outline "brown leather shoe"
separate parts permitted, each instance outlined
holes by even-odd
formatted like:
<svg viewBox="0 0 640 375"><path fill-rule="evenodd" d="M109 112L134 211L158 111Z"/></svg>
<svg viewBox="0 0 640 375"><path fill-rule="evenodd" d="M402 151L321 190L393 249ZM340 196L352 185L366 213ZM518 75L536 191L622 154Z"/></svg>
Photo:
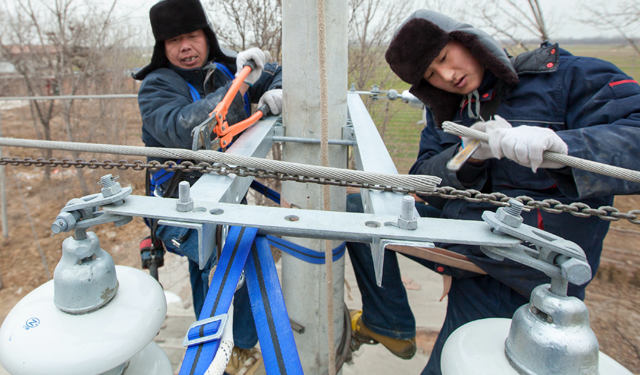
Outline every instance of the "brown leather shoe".
<svg viewBox="0 0 640 375"><path fill-rule="evenodd" d="M351 310L350 313L352 329L352 350L354 351L358 349L361 344L375 344L380 343L396 356L403 359L411 359L415 355L417 348L415 340L415 337L408 339L396 339L373 332L365 326L362 320L362 311Z"/></svg>

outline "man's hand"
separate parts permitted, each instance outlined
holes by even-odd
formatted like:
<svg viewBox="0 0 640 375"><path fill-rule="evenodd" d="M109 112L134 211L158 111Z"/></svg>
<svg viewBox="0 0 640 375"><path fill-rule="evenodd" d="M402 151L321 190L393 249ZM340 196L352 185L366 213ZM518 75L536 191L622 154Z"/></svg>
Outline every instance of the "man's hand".
<svg viewBox="0 0 640 375"><path fill-rule="evenodd" d="M267 60L267 55L263 51L256 47L253 47L238 54L236 59L237 71L236 75L242 70L244 66L249 60L253 60L256 65L256 69L253 69L247 77L244 82L252 86L261 76L264 65Z"/></svg>
<svg viewBox="0 0 640 375"><path fill-rule="evenodd" d="M487 133L491 133L493 130L503 128L512 128L511 124L499 116L496 115L494 120L483 122L477 122L469 128ZM470 161L479 160L484 160L496 157L487 143L481 143L480 147L471 155ZM462 137L463 146L468 145L472 140L472 138Z"/></svg>
<svg viewBox="0 0 640 375"><path fill-rule="evenodd" d="M565 165L547 161L543 161L543 151L551 151L563 154L568 154L568 147L564 141L551 129L532 126L523 126L513 128L495 129L489 135L489 145L493 154L498 158L506 157L526 167L531 167L534 173L539 168L561 168Z"/></svg>
<svg viewBox="0 0 640 375"><path fill-rule="evenodd" d="M270 110L273 115L279 115L282 111L282 89L273 89L264 93L260 99L258 104L258 108L262 107L265 103L268 105Z"/></svg>

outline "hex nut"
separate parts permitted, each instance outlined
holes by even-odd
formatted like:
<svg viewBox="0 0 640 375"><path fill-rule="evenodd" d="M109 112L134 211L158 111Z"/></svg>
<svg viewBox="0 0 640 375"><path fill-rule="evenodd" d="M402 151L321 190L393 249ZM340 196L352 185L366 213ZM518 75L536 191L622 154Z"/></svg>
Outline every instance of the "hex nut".
<svg viewBox="0 0 640 375"><path fill-rule="evenodd" d="M507 212L504 207L500 207L496 212L495 217L496 219L505 224L514 228L519 227L523 222L523 218L519 215L515 216Z"/></svg>
<svg viewBox="0 0 640 375"><path fill-rule="evenodd" d="M192 211L194 207L194 203L192 199L191 198L189 202L183 202L177 201L176 204L176 210L179 212L187 212Z"/></svg>
<svg viewBox="0 0 640 375"><path fill-rule="evenodd" d="M417 221L414 217L414 220L405 220L401 218L398 218L398 227L402 229L409 230L416 230L417 228Z"/></svg>
<svg viewBox="0 0 640 375"><path fill-rule="evenodd" d="M100 190L104 198L110 197L122 191L121 185L119 183L115 183L114 185L108 187L104 187Z"/></svg>

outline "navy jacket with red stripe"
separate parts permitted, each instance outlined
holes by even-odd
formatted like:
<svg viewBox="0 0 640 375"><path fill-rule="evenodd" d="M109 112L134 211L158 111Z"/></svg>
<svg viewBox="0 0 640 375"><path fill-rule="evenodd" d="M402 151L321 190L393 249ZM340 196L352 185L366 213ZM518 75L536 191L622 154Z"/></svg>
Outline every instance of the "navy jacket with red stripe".
<svg viewBox="0 0 640 375"><path fill-rule="evenodd" d="M556 45L545 44L538 49L511 59L521 81L502 97L496 113L516 127L522 125L547 127L555 131L568 145L569 155L629 169L640 170L637 157L640 143L640 85L611 63L599 59L573 56ZM446 170L446 164L460 147L460 138L444 132L436 127L431 114L426 112L427 124L422 132L418 158L409 173L434 175L443 178L441 186L450 186L460 189L476 189L485 192L500 192L513 197L524 195L540 200L551 198L564 203L583 202L594 208L611 205L615 194L640 194L640 184L634 183L566 167L561 169L538 169L537 173L508 159L491 159L479 164L466 163L458 173ZM587 255L594 275L598 268L602 245L610 223L595 217L579 218L567 213L555 214L533 210L522 214L526 224L538 227L579 244ZM462 245L438 244L467 256L490 275L512 288L528 300L533 287L549 281L544 274L507 260L500 262L488 258L482 254L478 247ZM495 206L485 203L474 203L463 200L447 200L436 197L424 197L429 204L442 209L442 218L480 220L483 210L496 210ZM496 78L488 69L479 90L482 105L487 105L495 96ZM468 117L466 105L456 115L452 121L469 126L479 120ZM585 286L571 286L569 294L583 298ZM467 273L445 267L445 273L460 277L471 276ZM523 301L519 299L513 303L519 305Z"/></svg>

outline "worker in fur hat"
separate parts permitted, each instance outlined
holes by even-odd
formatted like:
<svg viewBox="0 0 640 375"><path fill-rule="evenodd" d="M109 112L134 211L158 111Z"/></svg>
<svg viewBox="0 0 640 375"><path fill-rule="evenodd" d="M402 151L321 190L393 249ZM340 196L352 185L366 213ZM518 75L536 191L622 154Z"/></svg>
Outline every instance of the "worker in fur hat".
<svg viewBox="0 0 640 375"><path fill-rule="evenodd" d="M282 109L282 84L281 67L276 63L268 63L266 53L255 47L239 53L221 48L199 0L162 0L150 9L150 21L156 43L150 63L132 76L138 80L142 80L138 100L142 121L142 139L147 147L192 148L192 130L204 121L226 94L236 74L248 60L253 60L257 66L246 78L230 106L226 118L230 126L249 117L251 103L267 104L272 114L280 114ZM199 318L208 289L209 274L216 261L214 254L202 271L198 265L198 237L195 230L161 225L151 220L152 236L161 241L166 249L188 258L195 315ZM246 284L235 293L233 328L235 348L227 369L228 374L244 373L249 374L264 373L264 365L259 352L254 348L258 339L252 314ZM178 191L177 186L182 180L193 184L203 175L198 172L172 172L161 170L148 176L148 194L167 197L177 197ZM167 159L149 158L164 163Z"/></svg>
<svg viewBox="0 0 640 375"><path fill-rule="evenodd" d="M419 10L412 14L397 30L385 55L392 70L404 81L412 85L410 91L426 105L426 126L422 132L418 158L409 173L442 177L442 185L462 189L473 189L486 193L499 192L511 197L528 196L536 200L554 199L563 204L578 202L594 207L611 206L615 194L639 194L640 184L595 174L542 160L543 151L551 151L620 167L638 170L637 151L640 141L640 87L637 82L610 63L597 59L574 56L557 45L545 42L538 48L515 57L508 56L494 39L480 30L433 11ZM509 261L499 261L486 257L478 246L443 244L435 244L465 256L487 274L482 275L422 259L418 261L436 272L451 278L446 318L423 374L441 374L440 356L445 341L454 330L466 323L479 319L496 317L511 318L517 308L527 303L534 287L551 281L546 275L529 267ZM382 288L376 286L372 260L368 245L349 243L348 248L363 298L363 311L351 313L355 343L380 342L400 358L411 358L415 352L415 323L400 276L395 252L385 252ZM580 218L566 213L556 214L537 209L522 213L524 223L552 233L577 244L584 250L594 276L597 270L609 222L596 217ZM497 209L492 204L423 196L429 207L420 214L448 219L481 220L482 212ZM443 121L451 121L488 133L490 142L482 143L457 172L445 166L471 140L446 133L440 128ZM584 299L586 284L569 286L569 295ZM363 205L356 195L348 198L348 211L361 211Z"/></svg>

